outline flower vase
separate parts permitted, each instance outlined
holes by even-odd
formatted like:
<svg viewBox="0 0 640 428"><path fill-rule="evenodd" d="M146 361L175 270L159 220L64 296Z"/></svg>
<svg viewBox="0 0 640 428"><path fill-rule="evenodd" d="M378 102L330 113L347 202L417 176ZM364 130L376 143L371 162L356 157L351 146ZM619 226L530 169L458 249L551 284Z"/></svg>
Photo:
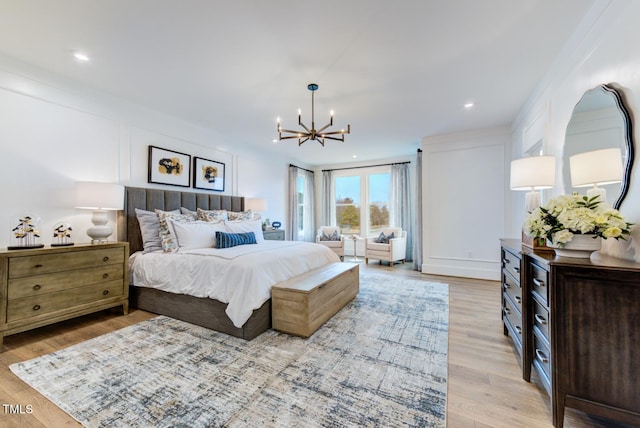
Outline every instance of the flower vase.
<svg viewBox="0 0 640 428"><path fill-rule="evenodd" d="M563 244L557 244L549 243L549 246L553 248L557 256L563 257L582 258L589 258L594 251L600 250L601 246L601 238L593 234L574 234L572 240Z"/></svg>

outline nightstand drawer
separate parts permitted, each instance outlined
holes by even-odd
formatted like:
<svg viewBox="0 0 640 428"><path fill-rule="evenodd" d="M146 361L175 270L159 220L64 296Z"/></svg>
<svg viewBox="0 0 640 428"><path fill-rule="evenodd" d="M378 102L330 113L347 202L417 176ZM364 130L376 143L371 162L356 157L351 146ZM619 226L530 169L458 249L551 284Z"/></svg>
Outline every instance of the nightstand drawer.
<svg viewBox="0 0 640 428"><path fill-rule="evenodd" d="M533 317L534 317L533 322L535 327L538 328L546 340L549 341L549 314L547 310L537 302L538 301L533 300L533 308L534 312Z"/></svg>
<svg viewBox="0 0 640 428"><path fill-rule="evenodd" d="M548 272L534 263L531 263L531 267L530 274L531 276L532 292L539 297L542 303L546 306L548 301Z"/></svg>
<svg viewBox="0 0 640 428"><path fill-rule="evenodd" d="M503 269L503 281L502 285L504 293L508 295L514 303L519 311L522 312L522 290L519 282L514 280L509 274L505 273Z"/></svg>
<svg viewBox="0 0 640 428"><path fill-rule="evenodd" d="M544 339L541 338L538 334L534 332L533 337L534 345L533 364L536 368L542 380L544 385L548 392L550 391L551 381L550 372L551 374L551 354L548 346Z"/></svg>
<svg viewBox="0 0 640 428"><path fill-rule="evenodd" d="M9 301L7 305L7 322L11 322L22 319L29 318L84 304L98 301L123 295L123 280L115 280L100 284L96 284L35 296L19 299Z"/></svg>
<svg viewBox="0 0 640 428"><path fill-rule="evenodd" d="M90 284L103 283L110 281L123 279L123 270L121 264L111 264L113 265L102 266L72 271L10 279L8 282L8 299L11 300L28 297L35 296Z"/></svg>
<svg viewBox="0 0 640 428"><path fill-rule="evenodd" d="M93 251L81 251L74 253L71 258L68 253L59 253L22 257L14 257L9 259L9 278L18 278L33 275L38 275L92 267L113 264L122 264L124 261L125 253L122 248L112 248L110 249L97 249Z"/></svg>
<svg viewBox="0 0 640 428"><path fill-rule="evenodd" d="M502 251L502 267L507 271L515 278L520 278L521 265L521 260L519 256L510 252L503 248Z"/></svg>

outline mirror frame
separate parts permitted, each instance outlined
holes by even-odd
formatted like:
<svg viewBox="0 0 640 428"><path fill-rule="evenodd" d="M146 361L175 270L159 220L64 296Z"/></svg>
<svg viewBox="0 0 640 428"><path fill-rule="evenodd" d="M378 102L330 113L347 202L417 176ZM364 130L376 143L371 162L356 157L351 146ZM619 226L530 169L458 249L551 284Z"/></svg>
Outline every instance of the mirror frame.
<svg viewBox="0 0 640 428"><path fill-rule="evenodd" d="M623 167L623 176L619 193L615 202L612 208L619 209L627 194L629 189L631 174L635 155L634 151L633 130L633 125L630 113L622 91L617 89L615 83L609 83L600 85L586 91L574 107L574 112L576 107L579 105L585 95L589 92L600 89L613 96L617 107L621 114L625 129L624 132L624 144L627 152L626 163ZM573 112L567 124L567 130L573 117ZM568 160L564 159L565 165Z"/></svg>

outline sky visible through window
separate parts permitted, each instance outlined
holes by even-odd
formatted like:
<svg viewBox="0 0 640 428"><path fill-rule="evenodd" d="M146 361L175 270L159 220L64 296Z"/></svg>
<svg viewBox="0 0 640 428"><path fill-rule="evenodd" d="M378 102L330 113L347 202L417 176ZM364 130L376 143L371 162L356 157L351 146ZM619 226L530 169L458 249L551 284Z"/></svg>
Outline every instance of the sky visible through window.
<svg viewBox="0 0 640 428"><path fill-rule="evenodd" d="M348 197L352 199L356 205L360 203L360 176L348 176L346 177L340 177L336 182L336 199L340 200ZM390 190L390 178L388 173L386 174L374 174L370 176L370 192L371 202L388 201Z"/></svg>

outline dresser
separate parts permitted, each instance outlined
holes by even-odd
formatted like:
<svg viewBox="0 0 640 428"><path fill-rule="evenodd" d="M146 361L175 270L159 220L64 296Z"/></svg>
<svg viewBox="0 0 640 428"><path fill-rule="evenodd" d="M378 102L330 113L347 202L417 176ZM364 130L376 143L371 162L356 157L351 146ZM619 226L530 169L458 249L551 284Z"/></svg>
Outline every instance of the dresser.
<svg viewBox="0 0 640 428"><path fill-rule="evenodd" d="M111 307L122 306L125 315L128 311L128 243L124 242L24 250L0 251L0 347L5 336L21 332Z"/></svg>
<svg viewBox="0 0 640 428"><path fill-rule="evenodd" d="M504 330L513 340L522 362L523 378L529 382L534 370L549 395L551 403L553 426L563 427L565 408L569 407L594 415L633 426L640 426L640 264L594 253L590 259L558 258L551 252L538 252L520 246L518 240L502 240L502 299ZM521 318L517 316L515 298L511 298L516 285L511 274L516 272L508 267L517 263L518 254L521 258L520 280L522 297ZM518 321L522 329L521 348L518 347Z"/></svg>
<svg viewBox="0 0 640 428"><path fill-rule="evenodd" d="M282 229L270 229L263 231L264 240L285 240L285 231Z"/></svg>
<svg viewBox="0 0 640 428"><path fill-rule="evenodd" d="M524 349L526 349L526 337L523 326L523 302L524 304L521 280L522 261L520 241L514 240L501 240L501 315L503 323L504 334L509 336L512 340L514 347L520 358L519 359L520 364L523 369L523 378L528 379L529 374L524 375Z"/></svg>

